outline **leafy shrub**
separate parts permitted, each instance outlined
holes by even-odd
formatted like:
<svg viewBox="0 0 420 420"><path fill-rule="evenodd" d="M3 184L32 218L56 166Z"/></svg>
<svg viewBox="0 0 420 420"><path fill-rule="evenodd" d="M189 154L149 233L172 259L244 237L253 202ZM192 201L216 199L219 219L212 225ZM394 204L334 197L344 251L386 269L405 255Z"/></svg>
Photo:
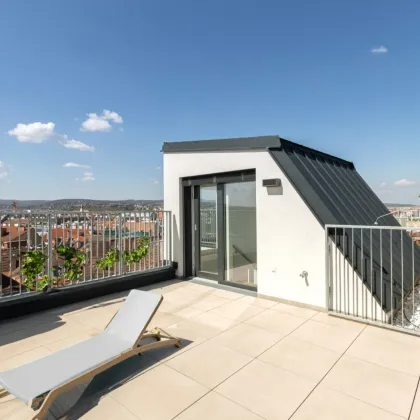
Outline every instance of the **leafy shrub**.
<svg viewBox="0 0 420 420"><path fill-rule="evenodd" d="M63 266L64 270L62 276L71 281L78 281L83 274L83 268L86 261L87 255L83 252L71 246L66 245L62 244L56 248L57 254L63 258L64 262Z"/></svg>
<svg viewBox="0 0 420 420"><path fill-rule="evenodd" d="M44 290L48 288L49 282L48 274L40 279L39 278L42 273L44 269L44 264L48 257L40 250L36 250L34 251L29 251L24 255L22 263L21 272L24 277L23 283L27 291L33 290L35 287L35 283L38 279L37 290Z"/></svg>
<svg viewBox="0 0 420 420"><path fill-rule="evenodd" d="M111 248L107 253L104 257L104 258L97 260L96 265L99 269L105 270L111 268L116 264L119 262L119 250L115 248Z"/></svg>

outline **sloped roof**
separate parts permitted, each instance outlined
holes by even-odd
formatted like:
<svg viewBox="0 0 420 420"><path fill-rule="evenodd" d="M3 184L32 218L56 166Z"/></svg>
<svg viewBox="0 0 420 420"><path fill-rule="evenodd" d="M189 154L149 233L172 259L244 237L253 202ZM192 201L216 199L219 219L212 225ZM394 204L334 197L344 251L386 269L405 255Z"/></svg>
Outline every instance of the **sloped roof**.
<svg viewBox="0 0 420 420"><path fill-rule="evenodd" d="M268 148L269 152L323 227L327 224L372 226L378 217L389 213L388 209L376 195L356 170L352 163L282 139L280 148ZM387 312L401 307L402 295L406 295L420 276L420 248L415 244L406 231L398 231L343 228L330 230L329 235L346 256L349 262L363 279L367 288L371 291L378 303L382 303L383 307ZM378 220L378 226L400 226L397 220L391 215ZM391 297L391 276L393 280ZM353 243L354 253L350 252ZM372 259L372 271L369 267ZM381 277L384 281L381 288Z"/></svg>

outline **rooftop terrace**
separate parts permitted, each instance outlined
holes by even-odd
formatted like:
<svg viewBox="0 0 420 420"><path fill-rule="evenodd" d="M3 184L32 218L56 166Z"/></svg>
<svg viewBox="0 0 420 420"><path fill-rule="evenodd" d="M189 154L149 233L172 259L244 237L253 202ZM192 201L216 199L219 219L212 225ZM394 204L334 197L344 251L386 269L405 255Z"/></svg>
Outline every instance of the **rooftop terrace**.
<svg viewBox="0 0 420 420"><path fill-rule="evenodd" d="M417 394L420 372L420 338L338 318L311 310L254 297L244 292L222 289L189 281L172 281L146 287L164 295L164 300L151 324L162 328L183 340L182 349L168 348L149 352L141 356L135 356L99 375L88 385L78 389L79 402L72 408L67 408L72 402L69 394L54 406L57 418L82 419L204 420L339 419L420 419L420 402ZM123 292L0 323L0 370L5 370L39 358L98 334L118 309L128 292ZM34 413L20 401L11 399L0 404L0 418L14 420L30 419Z"/></svg>

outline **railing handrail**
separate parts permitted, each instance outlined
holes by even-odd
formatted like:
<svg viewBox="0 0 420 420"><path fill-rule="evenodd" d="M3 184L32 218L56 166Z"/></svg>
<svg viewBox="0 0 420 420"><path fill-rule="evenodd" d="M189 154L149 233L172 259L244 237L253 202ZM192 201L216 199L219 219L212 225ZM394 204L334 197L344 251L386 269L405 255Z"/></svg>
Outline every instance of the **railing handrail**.
<svg viewBox="0 0 420 420"><path fill-rule="evenodd" d="M420 230L420 226L397 226L375 225L355 225L335 224L326 224L324 229L337 228L361 229L386 230Z"/></svg>

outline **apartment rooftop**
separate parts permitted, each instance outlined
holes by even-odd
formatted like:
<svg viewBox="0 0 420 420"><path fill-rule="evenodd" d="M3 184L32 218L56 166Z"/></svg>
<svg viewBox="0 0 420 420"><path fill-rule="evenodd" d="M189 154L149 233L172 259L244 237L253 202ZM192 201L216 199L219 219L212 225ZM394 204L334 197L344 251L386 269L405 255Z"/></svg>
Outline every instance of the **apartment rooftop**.
<svg viewBox="0 0 420 420"><path fill-rule="evenodd" d="M200 420L323 419L420 419L420 401L416 394L420 373L420 340L416 337L338 318L313 310L255 297L249 292L216 287L195 281L178 281L174 280L145 287L164 296L164 300L150 326L157 325L183 340L182 349L168 348L149 352L141 356L135 356L99 375L88 385L77 390L80 401L71 409L71 398L65 395L53 408L62 414L67 413L66 419L101 419L108 418L160 420ZM42 357L98 334L103 329L120 306L128 292L115 294L0 323L0 370L5 370ZM17 399L0 403L0 418L15 420L30 419L34 412Z"/></svg>

